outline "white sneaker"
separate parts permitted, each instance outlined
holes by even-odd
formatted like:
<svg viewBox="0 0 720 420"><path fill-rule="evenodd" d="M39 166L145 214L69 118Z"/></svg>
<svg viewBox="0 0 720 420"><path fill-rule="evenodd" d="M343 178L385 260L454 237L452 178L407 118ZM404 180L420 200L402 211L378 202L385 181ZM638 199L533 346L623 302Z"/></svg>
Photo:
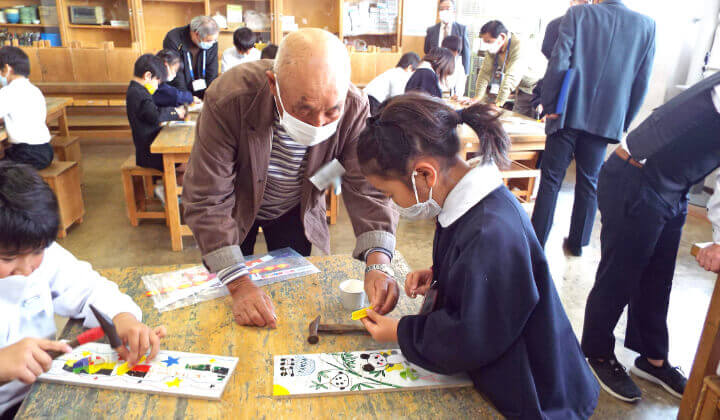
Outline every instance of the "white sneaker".
<svg viewBox="0 0 720 420"><path fill-rule="evenodd" d="M154 193L156 197L160 200L163 206L163 208L166 204L166 196L164 187L162 184L158 184L154 189Z"/></svg>

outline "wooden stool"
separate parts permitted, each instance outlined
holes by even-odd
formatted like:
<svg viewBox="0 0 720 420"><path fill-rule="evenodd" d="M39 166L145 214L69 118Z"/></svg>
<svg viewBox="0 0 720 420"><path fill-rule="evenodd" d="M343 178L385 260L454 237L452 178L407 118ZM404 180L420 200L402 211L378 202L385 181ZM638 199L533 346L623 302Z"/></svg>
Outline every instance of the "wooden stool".
<svg viewBox="0 0 720 420"><path fill-rule="evenodd" d="M74 223L82 223L84 214L85 213L81 188L81 179L79 167L77 162L67 162L53 161L50 166L38 172L44 180L50 187L57 197L59 207L60 219L60 228L58 234L59 239L67 236L67 229Z"/></svg>
<svg viewBox="0 0 720 420"><path fill-rule="evenodd" d="M533 169L517 161L512 160L510 169L501 171L501 175L504 181L505 185L509 187L511 191L521 202L530 203L533 195L535 182L540 176L540 169Z"/></svg>
<svg viewBox="0 0 720 420"><path fill-rule="evenodd" d="M50 142L51 145L56 158L60 161L73 161L81 163L81 153L79 137L75 136L53 136Z"/></svg>
<svg viewBox="0 0 720 420"><path fill-rule="evenodd" d="M159 177L163 178L163 172L155 169L141 167L136 165L136 159L134 155L130 155L121 167L122 180L128 216L132 226L138 226L138 220L143 219L163 219L167 222L167 212L165 208L163 211L147 211L147 203L153 199L153 176Z"/></svg>

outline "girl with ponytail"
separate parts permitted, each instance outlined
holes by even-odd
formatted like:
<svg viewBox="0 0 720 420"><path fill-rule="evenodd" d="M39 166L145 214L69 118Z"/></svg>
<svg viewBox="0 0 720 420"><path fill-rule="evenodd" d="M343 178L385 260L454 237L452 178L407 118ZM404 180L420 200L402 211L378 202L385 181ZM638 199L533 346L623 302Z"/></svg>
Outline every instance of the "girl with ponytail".
<svg viewBox="0 0 720 420"><path fill-rule="evenodd" d="M401 215L412 219L437 218L432 268L411 272L406 278L404 288L409 297L425 296L420 314L394 319L370 311L362 321L374 339L383 342L398 342L403 355L408 361L431 371L446 374L467 372L477 388L508 418L585 419L591 416L597 403L599 387L587 365L552 281L545 256L527 216L512 193L503 184L500 169L508 164L509 139L499 120L499 111L491 106L478 104L461 111L452 110L440 100L418 93L393 97L380 106L378 114L370 118L358 141L357 154L364 175L378 189L393 199ZM480 142L478 163L473 168L459 156L460 144L456 129L461 122L467 124L476 132Z"/></svg>

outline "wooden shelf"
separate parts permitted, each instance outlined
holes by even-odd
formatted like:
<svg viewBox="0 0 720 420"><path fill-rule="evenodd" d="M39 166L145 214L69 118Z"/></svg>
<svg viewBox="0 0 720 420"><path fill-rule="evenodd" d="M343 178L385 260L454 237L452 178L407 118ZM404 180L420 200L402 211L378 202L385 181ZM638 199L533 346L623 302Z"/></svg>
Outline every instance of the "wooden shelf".
<svg viewBox="0 0 720 420"><path fill-rule="evenodd" d="M144 1L152 3L152 2L157 3L195 3L204 4L204 0L144 0Z"/></svg>
<svg viewBox="0 0 720 420"><path fill-rule="evenodd" d="M261 30L253 30L253 32L258 33L267 33L271 32L271 28L265 28ZM235 30L239 28L234 29L224 28L226 29L222 29L219 31L226 33L234 33Z"/></svg>
<svg viewBox="0 0 720 420"><path fill-rule="evenodd" d="M4 23L0 23L0 27L19 28L40 28L57 27L60 25L56 24L16 24Z"/></svg>
<svg viewBox="0 0 720 420"><path fill-rule="evenodd" d="M390 33L373 33L353 34L345 34L344 37L349 37L370 36L397 36L397 32L392 32Z"/></svg>
<svg viewBox="0 0 720 420"><path fill-rule="evenodd" d="M122 30L129 31L131 27L127 26L122 26L100 25L87 25L73 24L69 24L68 27L76 29L105 29Z"/></svg>

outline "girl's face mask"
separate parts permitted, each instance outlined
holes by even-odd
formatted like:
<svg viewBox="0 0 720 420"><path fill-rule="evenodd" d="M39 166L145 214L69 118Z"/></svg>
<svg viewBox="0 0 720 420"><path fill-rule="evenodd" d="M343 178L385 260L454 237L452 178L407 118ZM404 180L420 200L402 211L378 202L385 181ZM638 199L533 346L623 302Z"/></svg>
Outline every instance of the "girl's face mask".
<svg viewBox="0 0 720 420"><path fill-rule="evenodd" d="M430 188L428 201L420 203L418 196L415 177L419 174L414 170L411 177L411 180L416 201L416 204L406 208L400 206L393 201L393 203L400 216L410 220L415 220L432 219L438 216L442 209L438 203L432 198L432 187Z"/></svg>

